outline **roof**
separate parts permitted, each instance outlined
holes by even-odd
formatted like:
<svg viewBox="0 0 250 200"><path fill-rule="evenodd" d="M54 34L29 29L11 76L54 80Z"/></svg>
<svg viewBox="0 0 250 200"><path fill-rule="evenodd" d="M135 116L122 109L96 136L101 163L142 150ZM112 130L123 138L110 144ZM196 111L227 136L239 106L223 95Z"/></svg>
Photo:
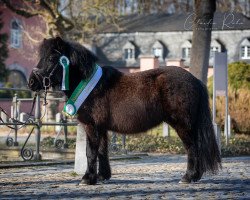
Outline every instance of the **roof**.
<svg viewBox="0 0 250 200"><path fill-rule="evenodd" d="M104 25L99 29L98 33L121 33L144 32L162 32L185 31L192 31L192 18L195 13L184 13L182 14L154 14L140 15L136 14L124 16L118 21L119 28L120 30L117 29L117 26L111 25ZM250 19L240 13L232 12L226 12L224 13L216 12L214 16L213 25L213 30L241 30L250 29ZM202 23L205 21L199 21ZM208 21L207 23L212 23Z"/></svg>

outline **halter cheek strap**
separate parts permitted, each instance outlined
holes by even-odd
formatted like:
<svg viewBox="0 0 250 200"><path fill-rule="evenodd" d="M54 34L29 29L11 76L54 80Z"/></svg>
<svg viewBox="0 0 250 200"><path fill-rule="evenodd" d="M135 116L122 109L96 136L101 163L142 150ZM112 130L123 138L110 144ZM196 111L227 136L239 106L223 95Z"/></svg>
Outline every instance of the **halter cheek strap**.
<svg viewBox="0 0 250 200"><path fill-rule="evenodd" d="M63 68L63 76L62 81L61 90L69 90L69 63L70 65L69 59L65 56L61 56L59 61L61 65Z"/></svg>

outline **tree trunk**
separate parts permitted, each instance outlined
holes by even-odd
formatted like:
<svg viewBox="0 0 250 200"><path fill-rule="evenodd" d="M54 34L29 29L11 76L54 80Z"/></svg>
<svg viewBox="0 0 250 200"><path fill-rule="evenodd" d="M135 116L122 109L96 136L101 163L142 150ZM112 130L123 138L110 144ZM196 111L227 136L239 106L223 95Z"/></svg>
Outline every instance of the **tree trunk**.
<svg viewBox="0 0 250 200"><path fill-rule="evenodd" d="M195 12L193 20L193 27L192 48L190 66L190 72L204 83L206 84L207 83L207 79L209 60L210 48L213 19L214 13L216 9L216 0L195 0Z"/></svg>

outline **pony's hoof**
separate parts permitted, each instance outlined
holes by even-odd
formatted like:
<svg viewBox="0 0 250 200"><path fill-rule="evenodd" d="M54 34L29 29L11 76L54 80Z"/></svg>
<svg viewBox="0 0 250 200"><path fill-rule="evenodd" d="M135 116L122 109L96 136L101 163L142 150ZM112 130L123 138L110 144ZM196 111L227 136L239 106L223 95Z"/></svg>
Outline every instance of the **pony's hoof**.
<svg viewBox="0 0 250 200"><path fill-rule="evenodd" d="M111 181L109 180L105 179L99 182L98 180L98 184L107 184Z"/></svg>
<svg viewBox="0 0 250 200"><path fill-rule="evenodd" d="M185 176L183 177L182 178L179 182L179 184L187 184L191 183L191 180L189 179Z"/></svg>
<svg viewBox="0 0 250 200"><path fill-rule="evenodd" d="M103 181L101 182L108 181L111 177L109 174L108 176L100 175L99 173L98 177L98 181Z"/></svg>
<svg viewBox="0 0 250 200"><path fill-rule="evenodd" d="M80 180L82 181L77 185L82 186L87 185L85 181L84 180Z"/></svg>
<svg viewBox="0 0 250 200"><path fill-rule="evenodd" d="M95 185L97 182L97 175L95 174L85 174L82 179L79 185Z"/></svg>

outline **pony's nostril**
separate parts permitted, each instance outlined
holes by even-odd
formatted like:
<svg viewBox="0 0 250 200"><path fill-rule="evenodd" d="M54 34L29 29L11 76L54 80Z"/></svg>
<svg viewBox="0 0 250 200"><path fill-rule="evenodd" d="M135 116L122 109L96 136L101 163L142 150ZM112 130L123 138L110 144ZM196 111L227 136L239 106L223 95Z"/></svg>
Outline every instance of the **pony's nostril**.
<svg viewBox="0 0 250 200"><path fill-rule="evenodd" d="M34 79L31 79L29 83L29 84L31 87L34 83Z"/></svg>

